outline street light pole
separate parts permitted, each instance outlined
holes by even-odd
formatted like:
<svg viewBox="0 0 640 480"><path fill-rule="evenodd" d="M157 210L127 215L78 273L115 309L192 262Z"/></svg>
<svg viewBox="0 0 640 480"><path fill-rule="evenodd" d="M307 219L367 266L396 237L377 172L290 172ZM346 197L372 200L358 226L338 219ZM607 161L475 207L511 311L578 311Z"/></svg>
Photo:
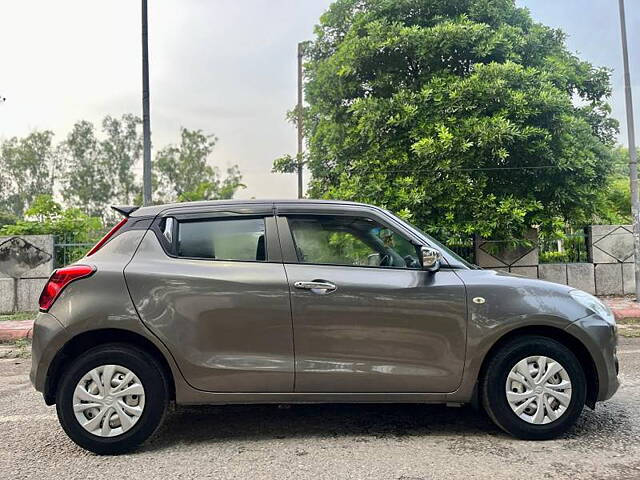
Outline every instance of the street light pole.
<svg viewBox="0 0 640 480"><path fill-rule="evenodd" d="M147 7L147 0L142 0L142 85L143 93L142 97L143 117L143 205L150 205L152 200L151 177L151 152L150 131L149 72L148 49L148 30Z"/></svg>
<svg viewBox="0 0 640 480"><path fill-rule="evenodd" d="M619 0L619 4L624 70L625 96L628 140L630 160L629 164L630 170L630 183L633 224L634 249L635 291L636 302L640 302L640 204L638 188L638 174L633 109L628 52L625 12L624 0Z"/></svg>
<svg viewBox="0 0 640 480"><path fill-rule="evenodd" d="M298 81L297 85L298 91L297 116L298 143L297 158L298 193L298 198L303 198L303 86L302 73L303 51L303 44L301 41L298 45Z"/></svg>

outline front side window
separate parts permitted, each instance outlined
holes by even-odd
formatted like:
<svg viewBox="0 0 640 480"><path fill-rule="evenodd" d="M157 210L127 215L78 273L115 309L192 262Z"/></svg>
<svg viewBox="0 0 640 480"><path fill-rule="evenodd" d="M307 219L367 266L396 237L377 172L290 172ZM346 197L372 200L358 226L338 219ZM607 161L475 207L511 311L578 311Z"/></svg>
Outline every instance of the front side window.
<svg viewBox="0 0 640 480"><path fill-rule="evenodd" d="M403 236L371 219L364 217L318 215L314 216L295 216L287 218L294 241L298 259L301 263L399 268L420 269L416 247Z"/></svg>
<svg viewBox="0 0 640 480"><path fill-rule="evenodd" d="M266 261L265 234L265 223L263 218L248 218L246 219L227 219L193 220L179 221L178 226L176 250L178 256L202 259L253 261Z"/></svg>

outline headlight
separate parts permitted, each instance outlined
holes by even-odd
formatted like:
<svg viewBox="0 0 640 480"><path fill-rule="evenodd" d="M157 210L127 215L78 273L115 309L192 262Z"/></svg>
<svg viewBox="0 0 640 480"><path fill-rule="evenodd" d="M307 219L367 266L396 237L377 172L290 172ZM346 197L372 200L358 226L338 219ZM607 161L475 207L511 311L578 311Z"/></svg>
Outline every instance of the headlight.
<svg viewBox="0 0 640 480"><path fill-rule="evenodd" d="M604 320L612 325L615 325L615 318L612 312L608 307L595 297L581 290L572 290L570 293L573 299L589 310L598 315Z"/></svg>

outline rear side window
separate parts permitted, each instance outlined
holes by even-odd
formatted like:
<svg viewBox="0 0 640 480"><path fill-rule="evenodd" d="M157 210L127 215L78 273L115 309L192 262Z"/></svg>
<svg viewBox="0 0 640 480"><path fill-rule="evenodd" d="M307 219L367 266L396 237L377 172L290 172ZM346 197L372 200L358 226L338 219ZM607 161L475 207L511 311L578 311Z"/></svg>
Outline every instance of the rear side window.
<svg viewBox="0 0 640 480"><path fill-rule="evenodd" d="M178 221L177 230L177 240L175 244L175 250L178 256L183 257L202 259L230 260L243 261L266 261L265 228L264 218L244 218L242 219L222 219Z"/></svg>

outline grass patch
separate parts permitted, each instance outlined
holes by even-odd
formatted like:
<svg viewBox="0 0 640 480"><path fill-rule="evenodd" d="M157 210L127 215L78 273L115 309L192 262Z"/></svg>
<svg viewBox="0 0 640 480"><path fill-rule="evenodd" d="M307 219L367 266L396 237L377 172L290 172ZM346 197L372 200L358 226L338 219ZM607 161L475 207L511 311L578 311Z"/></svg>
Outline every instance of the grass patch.
<svg viewBox="0 0 640 480"><path fill-rule="evenodd" d="M624 325L618 324L618 333L620 337L629 338L640 338L640 325Z"/></svg>
<svg viewBox="0 0 640 480"><path fill-rule="evenodd" d="M0 342L0 359L30 358L31 354L31 341L27 339L20 339L10 342Z"/></svg>
<svg viewBox="0 0 640 480"><path fill-rule="evenodd" d="M33 320L37 317L37 312L17 312L10 314L0 314L0 321L14 321Z"/></svg>
<svg viewBox="0 0 640 480"><path fill-rule="evenodd" d="M636 317L626 317L621 319L617 320L618 325L640 325L640 318Z"/></svg>

